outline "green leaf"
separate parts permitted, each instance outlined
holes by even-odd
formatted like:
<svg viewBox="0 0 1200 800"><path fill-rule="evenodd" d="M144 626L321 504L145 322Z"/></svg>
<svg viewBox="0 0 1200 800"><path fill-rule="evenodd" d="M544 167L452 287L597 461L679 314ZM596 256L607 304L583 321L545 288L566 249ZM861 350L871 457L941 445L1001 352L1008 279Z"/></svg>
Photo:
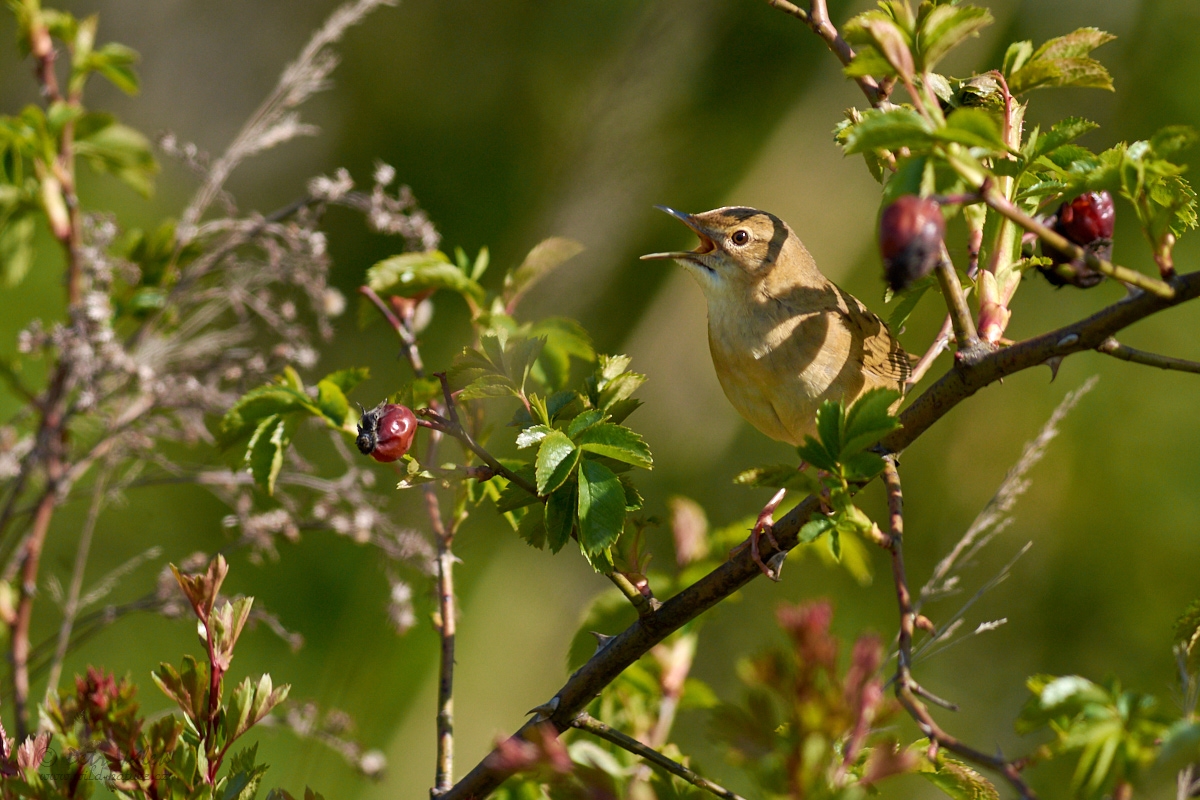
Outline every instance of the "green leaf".
<svg viewBox="0 0 1200 800"><path fill-rule="evenodd" d="M349 403L343 391L339 385L327 379L321 379L317 385L318 395L315 404L330 425L337 428L343 428L352 423Z"/></svg>
<svg viewBox="0 0 1200 800"><path fill-rule="evenodd" d="M895 333L902 332L905 324L923 297L936 283L936 277L931 274L913 283L897 295L898 299L888 319L888 328Z"/></svg>
<svg viewBox="0 0 1200 800"><path fill-rule="evenodd" d="M892 415L890 409L902 396L899 391L883 388L877 388L864 393L854 404L846 415L844 439L841 453L853 453L875 443L878 439L898 427L900 423L896 417Z"/></svg>
<svg viewBox="0 0 1200 800"><path fill-rule="evenodd" d="M652 469L653 462L650 450L640 435L628 428L610 423L600 423L583 429L574 439L581 450L603 456L646 469Z"/></svg>
<svg viewBox="0 0 1200 800"><path fill-rule="evenodd" d="M971 5L940 4L932 7L919 24L915 44L918 55L917 61L922 71L931 70L952 49L971 37L978 36L979 31L994 21L991 13L987 9Z"/></svg>
<svg viewBox="0 0 1200 800"><path fill-rule="evenodd" d="M116 122L111 115L96 113L87 113L76 122L76 152L98 171L109 172L143 196L149 196L153 190L153 179L158 170L149 141L139 131Z"/></svg>
<svg viewBox="0 0 1200 800"><path fill-rule="evenodd" d="M448 257L439 250L420 253L409 253L395 256L378 262L367 270L367 285L379 294L411 295L427 289L447 289L469 298L479 305L486 299L483 288L449 261Z"/></svg>
<svg viewBox="0 0 1200 800"><path fill-rule="evenodd" d="M32 265L34 253L33 246L35 230L35 216L27 211L20 211L9 216L0 227L0 281L8 288L14 287L22 281Z"/></svg>
<svg viewBox="0 0 1200 800"><path fill-rule="evenodd" d="M879 474L885 468L884 459L876 453L869 451L862 451L844 456L842 462L846 472L847 480L856 481L867 480Z"/></svg>
<svg viewBox="0 0 1200 800"><path fill-rule="evenodd" d="M605 418L603 412L596 409L589 409L576 416L571 422L567 430L567 435L574 439L582 432L588 428L601 422Z"/></svg>
<svg viewBox="0 0 1200 800"><path fill-rule="evenodd" d="M915 71L909 32L883 11L869 11L852 18L844 27L843 34L848 42L871 48L880 56L888 68L872 74L882 78L895 73L910 81ZM859 64L855 71L861 70L863 65ZM873 63L873 68L880 66Z"/></svg>
<svg viewBox="0 0 1200 800"><path fill-rule="evenodd" d="M821 515L811 519L799 531L797 538L798 544L804 544L809 543L815 540L822 534L836 528L836 521L830 517Z"/></svg>
<svg viewBox="0 0 1200 800"><path fill-rule="evenodd" d="M934 131L934 135L941 140L958 142L969 147L982 147L995 152L1003 152L1008 149L1002 137L999 125L991 113L978 108L960 108L949 114L946 127Z"/></svg>
<svg viewBox="0 0 1200 800"><path fill-rule="evenodd" d="M537 502L538 498L516 484L510 482L505 486L496 502L497 511L503 512L509 512L531 504ZM530 483L535 482L535 470L533 465L527 464L515 469L515 473Z"/></svg>
<svg viewBox="0 0 1200 800"><path fill-rule="evenodd" d="M258 425L247 446L244 462L254 478L256 484L269 495L273 495L276 481L283 465L283 455L291 440L297 425L297 416L288 414L284 416L274 415L264 418Z"/></svg>
<svg viewBox="0 0 1200 800"><path fill-rule="evenodd" d="M837 459L826 451L821 442L811 436L806 435L804 443L797 447L797 452L803 461L821 470L832 471L837 470Z"/></svg>
<svg viewBox="0 0 1200 800"><path fill-rule="evenodd" d="M1086 133L1099 127L1095 122L1078 117L1070 117L1057 123L1046 133L1041 135L1032 143L1032 147L1027 147L1026 160L1031 163L1043 156L1047 156Z"/></svg>
<svg viewBox="0 0 1200 800"><path fill-rule="evenodd" d="M646 381L646 376L638 373L630 372L624 372L607 382L599 394L599 408L607 411L617 404L630 398L633 392Z"/></svg>
<svg viewBox="0 0 1200 800"><path fill-rule="evenodd" d="M563 318L548 318L533 324L529 330L529 336L545 338L545 344L537 361L541 371L540 377L551 390L558 390L566 386L570 376L570 361L572 357L588 362L595 361L595 355L590 338L585 330L574 320Z"/></svg>
<svg viewBox="0 0 1200 800"><path fill-rule="evenodd" d="M1085 27L1076 30L1069 34L1048 40L1034 52L1030 60L1072 58L1076 58L1086 56L1093 50L1115 39L1114 35L1092 27Z"/></svg>
<svg viewBox="0 0 1200 800"><path fill-rule="evenodd" d="M580 459L580 453L574 442L563 432L555 430L550 432L541 441L536 462L536 483L539 494L546 495L561 486L571 474Z"/></svg>
<svg viewBox="0 0 1200 800"><path fill-rule="evenodd" d="M1111 76L1099 61L1088 58L1050 60L1048 61L1033 61L1015 74L1010 83L1010 91L1016 96L1036 89L1072 86L1083 88L1095 88L1113 91Z"/></svg>
<svg viewBox="0 0 1200 800"><path fill-rule="evenodd" d="M341 390L343 394L347 394L363 382L369 378L369 369L365 367L355 367L333 372L325 376L323 380L331 383Z"/></svg>
<svg viewBox="0 0 1200 800"><path fill-rule="evenodd" d="M1113 90L1111 77L1102 64L1087 56L1092 50L1115 38L1111 35L1093 28L1081 28L1068 35L1048 40L1008 76L1008 84L1012 94L1019 95L1034 89L1061 86L1075 86Z"/></svg>
<svg viewBox="0 0 1200 800"><path fill-rule="evenodd" d="M486 271L490 263L490 253L488 248L485 246L480 248L474 263L471 268L470 273L471 280L478 281Z"/></svg>
<svg viewBox="0 0 1200 800"><path fill-rule="evenodd" d="M220 793L220 800L253 800L258 790L261 779L268 767L264 765L256 765L257 743L235 755L230 760L230 772Z"/></svg>
<svg viewBox="0 0 1200 800"><path fill-rule="evenodd" d="M580 544L586 554L594 556L610 547L619 537L624 525L625 511L625 492L617 476L604 465L589 459L583 459L578 470L578 513L580 532Z"/></svg>
<svg viewBox="0 0 1200 800"><path fill-rule="evenodd" d="M519 397L520 393L516 384L510 379L504 375L488 374L479 377L465 386L458 395L460 399L465 400L500 397Z"/></svg>
<svg viewBox="0 0 1200 800"><path fill-rule="evenodd" d="M537 244L528 254L520 266L507 275L504 283L503 296L506 305L525 292L554 269L583 250L583 245L573 240L561 237L551 237Z"/></svg>
<svg viewBox="0 0 1200 800"><path fill-rule="evenodd" d="M1000 794L994 785L979 773L962 762L942 756L936 767L931 765L928 770L922 770L920 774L954 800L999 800Z"/></svg>
<svg viewBox="0 0 1200 800"><path fill-rule="evenodd" d="M933 130L929 123L917 112L902 106L886 111L869 110L863 113L863 119L849 130L844 146L845 154L852 154L877 150L895 150L904 147L914 150L927 149L931 141Z"/></svg>
<svg viewBox="0 0 1200 800"><path fill-rule="evenodd" d="M1157 157L1165 159L1191 148L1196 144L1198 137L1197 131L1192 127L1185 125L1171 125L1161 129L1149 140L1150 148Z"/></svg>
<svg viewBox="0 0 1200 800"><path fill-rule="evenodd" d="M223 449L228 449L246 437L251 436L258 428L264 418L297 412L320 413L304 391L276 383L253 389L242 396L224 416L218 425L216 435L218 446Z"/></svg>
<svg viewBox="0 0 1200 800"><path fill-rule="evenodd" d="M517 524L517 533L529 546L542 550L546 550L546 527L542 520L542 510L538 508L530 508Z"/></svg>
<svg viewBox="0 0 1200 800"><path fill-rule="evenodd" d="M516 444L519 449L524 449L540 442L554 430L546 425L538 424L526 428L519 433L516 439Z"/></svg>
<svg viewBox="0 0 1200 800"><path fill-rule="evenodd" d="M843 451L844 439L845 412L842 403L826 400L819 406L816 416L817 428L823 448L836 461Z"/></svg>
<svg viewBox="0 0 1200 800"><path fill-rule="evenodd" d="M795 465L778 464L757 467L746 470L735 476L733 480L733 484L755 487L763 487L796 489L808 492L819 490L817 483L810 475L798 469Z"/></svg>
<svg viewBox="0 0 1200 800"><path fill-rule="evenodd" d="M569 540L576 519L578 490L577 482L568 482L548 496L544 510L544 523L546 538L552 553L557 553Z"/></svg>
<svg viewBox="0 0 1200 800"><path fill-rule="evenodd" d="M1033 53L1032 41L1025 41L1015 42L1009 45L1005 53L1002 66L1002 72L1006 77L1011 75L1025 64Z"/></svg>
<svg viewBox="0 0 1200 800"><path fill-rule="evenodd" d="M89 54L86 67L98 72L124 93L135 96L139 90L139 79L132 66L138 61L138 54L130 48L117 43L108 43Z"/></svg>

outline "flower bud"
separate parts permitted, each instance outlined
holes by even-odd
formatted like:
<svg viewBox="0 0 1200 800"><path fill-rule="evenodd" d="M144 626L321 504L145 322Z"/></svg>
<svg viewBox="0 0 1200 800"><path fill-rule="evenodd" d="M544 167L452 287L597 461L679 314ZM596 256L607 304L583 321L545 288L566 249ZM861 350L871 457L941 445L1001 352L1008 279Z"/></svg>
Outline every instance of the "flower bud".
<svg viewBox="0 0 1200 800"><path fill-rule="evenodd" d="M1081 195L1062 204L1050 222L1051 229L1105 261L1111 258L1115 213L1112 197L1108 192L1094 192ZM1042 253L1053 261L1053 266L1038 268L1050 283L1059 287L1069 284L1082 288L1090 288L1101 282L1104 276L1081 262L1075 262L1066 254L1043 242ZM1070 264L1071 275L1060 274L1056 267Z"/></svg>
<svg viewBox="0 0 1200 800"><path fill-rule="evenodd" d="M364 411L357 428L358 432L356 444L360 452L384 463L396 461L407 453L413 442L417 427L415 415L408 407L384 402L370 410Z"/></svg>
<svg viewBox="0 0 1200 800"><path fill-rule="evenodd" d="M939 206L934 200L913 195L903 195L885 208L880 218L879 243L888 285L895 291L901 291L917 280L929 274L940 260L945 224Z"/></svg>

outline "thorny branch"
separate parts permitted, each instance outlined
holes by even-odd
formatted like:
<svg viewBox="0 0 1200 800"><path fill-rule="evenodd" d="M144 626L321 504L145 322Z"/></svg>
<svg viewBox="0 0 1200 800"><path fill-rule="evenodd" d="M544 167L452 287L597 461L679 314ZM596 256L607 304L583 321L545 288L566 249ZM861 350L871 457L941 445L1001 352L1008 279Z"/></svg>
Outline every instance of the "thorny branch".
<svg viewBox="0 0 1200 800"><path fill-rule="evenodd" d="M902 426L879 443L889 453L900 453L962 401L1003 378L1044 363L1049 359L1095 349L1101 342L1139 320L1200 296L1200 271L1172 279L1174 295L1170 300L1147 292L1129 296L1080 321L984 355L969 363L961 360L901 413ZM629 628L608 640L584 666L574 673L556 694L557 706L548 718L560 732L568 728L575 717L607 685L658 642L762 574L746 549L661 605L654 614L633 623ZM496 760L484 760L443 796L455 800L486 796L509 775L494 766ZM784 551L795 547L800 528L820 509L821 499L811 494L775 524L772 530ZM524 739L534 723L527 723L514 736Z"/></svg>
<svg viewBox="0 0 1200 800"><path fill-rule="evenodd" d="M1016 766L999 756L991 756L966 745L940 728L918 697L924 697L940 705L950 706L919 686L911 674L912 644L917 616L906 576L903 557L903 505L900 479L894 458L887 458L882 476L888 496L889 534L888 548L891 554L893 576L900 615L897 661L897 671L894 683L896 697L931 742L931 758L936 756L935 748L945 748L976 764L995 770L1003 775L1024 798L1035 798L1033 792L1025 783Z"/></svg>
<svg viewBox="0 0 1200 800"><path fill-rule="evenodd" d="M588 732L646 760L659 768L717 796L729 800L745 800L737 794L700 776L690 769L658 752L639 741L615 729L583 712L572 721L572 727Z"/></svg>

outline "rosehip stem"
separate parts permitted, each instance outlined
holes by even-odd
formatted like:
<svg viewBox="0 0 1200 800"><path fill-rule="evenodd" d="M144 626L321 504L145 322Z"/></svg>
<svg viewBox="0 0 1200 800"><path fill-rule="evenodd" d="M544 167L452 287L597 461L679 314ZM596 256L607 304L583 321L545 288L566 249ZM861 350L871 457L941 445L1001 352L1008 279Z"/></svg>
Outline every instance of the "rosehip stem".
<svg viewBox="0 0 1200 800"><path fill-rule="evenodd" d="M1074 261L1079 261L1096 271L1129 285L1134 286L1164 299L1174 299L1175 288L1163 281L1112 263L1100 258L1047 227L995 192L986 192L983 200L988 206L1018 225L1034 233L1045 243L1066 254Z"/></svg>
<svg viewBox="0 0 1200 800"><path fill-rule="evenodd" d="M503 477L522 488L534 497L541 497L535 486L502 464L475 441L468 431L456 422L446 419L430 409L419 409L415 412L418 416L417 424L453 437L482 460L495 474Z"/></svg>
<svg viewBox="0 0 1200 800"><path fill-rule="evenodd" d="M395 314L375 291L368 286L364 285L359 287L358 291L376 307L395 331L400 338L405 350L404 355L409 361L417 378L424 377L424 367L414 335L407 325Z"/></svg>
<svg viewBox="0 0 1200 800"><path fill-rule="evenodd" d="M571 722L572 727L588 732L642 758L661 769L717 796L729 800L745 800L737 794L704 778L681 764L665 756L641 742L613 728L583 712Z"/></svg>
<svg viewBox="0 0 1200 800"><path fill-rule="evenodd" d="M935 268L937 279L948 308L959 352L970 353L977 351L980 347L980 341L956 270L946 253L943 246L943 257Z"/></svg>

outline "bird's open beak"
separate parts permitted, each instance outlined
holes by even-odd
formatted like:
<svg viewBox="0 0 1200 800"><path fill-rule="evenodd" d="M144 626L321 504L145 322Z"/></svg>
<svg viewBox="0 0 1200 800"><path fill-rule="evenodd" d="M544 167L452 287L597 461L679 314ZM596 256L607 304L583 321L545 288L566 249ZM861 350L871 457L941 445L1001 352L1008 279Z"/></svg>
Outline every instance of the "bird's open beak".
<svg viewBox="0 0 1200 800"><path fill-rule="evenodd" d="M714 242L700 227L692 215L665 206L659 205L655 207L677 218L689 227L692 231L696 233L700 240L699 246L694 251L682 251L653 253L640 256L640 260L678 259L693 260L695 256L708 254L716 249Z"/></svg>

